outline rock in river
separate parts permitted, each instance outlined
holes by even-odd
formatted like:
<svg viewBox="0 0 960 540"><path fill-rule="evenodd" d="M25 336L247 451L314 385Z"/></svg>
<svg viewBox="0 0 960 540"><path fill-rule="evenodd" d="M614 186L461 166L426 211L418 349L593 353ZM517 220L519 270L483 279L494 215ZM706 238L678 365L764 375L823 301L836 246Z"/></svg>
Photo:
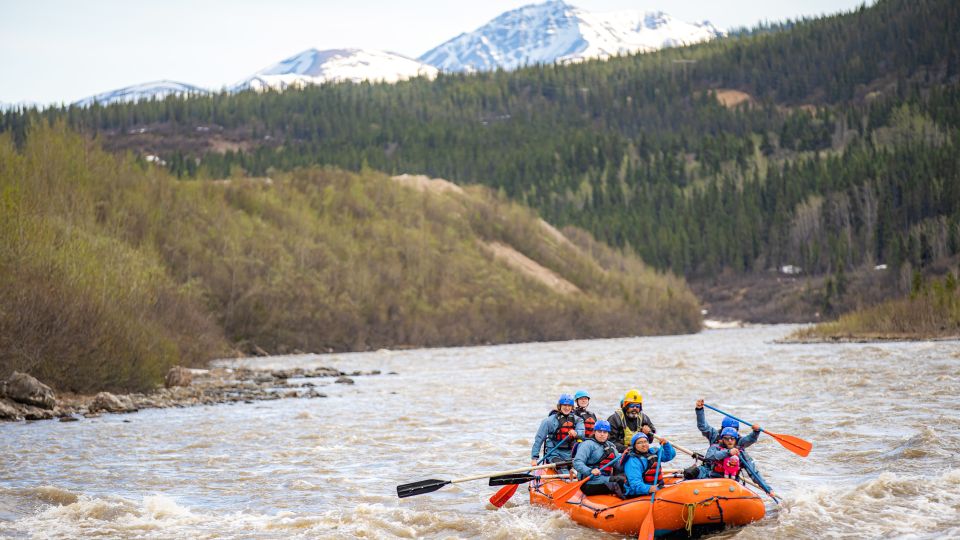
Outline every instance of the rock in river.
<svg viewBox="0 0 960 540"><path fill-rule="evenodd" d="M119 397L108 392L100 392L95 396L93 401L89 407L89 412L94 413L102 411L111 412L131 412L136 410L130 398L126 396Z"/></svg>
<svg viewBox="0 0 960 540"><path fill-rule="evenodd" d="M51 388L37 380L37 379L27 374L14 371L7 381L5 390L7 397L15 401L29 405L33 405L47 409L52 409L56 406L56 401L54 393Z"/></svg>
<svg viewBox="0 0 960 540"><path fill-rule="evenodd" d="M169 388L177 386L190 386L192 379L192 373L189 369L178 366L173 366L168 372L165 378L165 387Z"/></svg>

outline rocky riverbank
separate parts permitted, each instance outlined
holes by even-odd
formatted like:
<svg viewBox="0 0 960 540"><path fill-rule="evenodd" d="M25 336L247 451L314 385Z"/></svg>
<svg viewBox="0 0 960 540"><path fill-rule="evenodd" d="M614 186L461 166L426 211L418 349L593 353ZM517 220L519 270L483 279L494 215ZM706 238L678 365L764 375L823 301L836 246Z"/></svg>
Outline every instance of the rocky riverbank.
<svg viewBox="0 0 960 540"><path fill-rule="evenodd" d="M380 371L346 373L333 368L321 367L311 369L261 370L242 368L217 368L205 370L174 367L167 374L164 387L149 393L116 394L101 392L95 395L56 394L51 388L28 374L14 372L7 380L0 382L0 421L40 420L57 418L61 421L71 421L98 416L104 413L132 413L141 409L179 407L296 398L323 398L327 395L318 391L317 386L330 382L317 380L334 378L335 384L355 384L351 377L380 375Z"/></svg>

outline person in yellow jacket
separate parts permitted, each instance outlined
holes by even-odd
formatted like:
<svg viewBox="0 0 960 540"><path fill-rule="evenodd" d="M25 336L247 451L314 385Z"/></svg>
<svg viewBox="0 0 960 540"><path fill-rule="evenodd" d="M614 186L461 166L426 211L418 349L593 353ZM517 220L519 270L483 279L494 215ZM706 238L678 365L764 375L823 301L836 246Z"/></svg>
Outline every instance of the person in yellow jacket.
<svg viewBox="0 0 960 540"><path fill-rule="evenodd" d="M642 412L642 396L638 389L632 389L625 394L619 409L608 418L611 427L610 434L610 439L617 447L618 451L622 452L629 447L635 433L642 433L647 435L648 440L652 440L652 434L656 432L655 427L649 417Z"/></svg>

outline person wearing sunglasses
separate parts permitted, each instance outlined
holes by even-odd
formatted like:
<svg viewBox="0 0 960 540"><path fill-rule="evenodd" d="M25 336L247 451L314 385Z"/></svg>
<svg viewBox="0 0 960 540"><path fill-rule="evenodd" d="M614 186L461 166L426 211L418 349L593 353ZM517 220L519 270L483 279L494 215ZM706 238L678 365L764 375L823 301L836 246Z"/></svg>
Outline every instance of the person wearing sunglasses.
<svg viewBox="0 0 960 540"><path fill-rule="evenodd" d="M638 390L632 389L626 393L621 403L621 407L607 419L611 426L610 439L617 447L617 451L622 452L631 447L631 442L635 433L643 433L651 441L656 429L649 417L642 410L642 396Z"/></svg>
<svg viewBox="0 0 960 540"><path fill-rule="evenodd" d="M721 430L719 440L710 446L704 455L703 464L697 467L695 478L720 478L729 475L733 460L727 458L736 457L739 462L743 449L755 443L759 436L760 432L757 428L742 438L734 427L725 427ZM685 471L685 477L687 477L687 471Z"/></svg>

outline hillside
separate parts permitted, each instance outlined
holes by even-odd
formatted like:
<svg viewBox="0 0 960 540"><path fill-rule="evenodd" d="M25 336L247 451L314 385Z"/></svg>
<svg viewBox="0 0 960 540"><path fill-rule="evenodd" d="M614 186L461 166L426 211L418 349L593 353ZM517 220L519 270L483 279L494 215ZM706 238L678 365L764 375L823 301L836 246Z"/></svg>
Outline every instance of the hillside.
<svg viewBox="0 0 960 540"><path fill-rule="evenodd" d="M31 128L20 151L8 135L0 136L0 352L0 377L15 369L28 372L66 391L150 388L173 363L196 365L235 349L276 353L366 350L387 347L442 346L691 332L700 330L698 302L681 279L649 269L638 259L597 243L584 231L568 228L562 235L530 211L479 186L461 187L417 177L394 178L365 168L357 174L333 168L312 167L255 178L238 175L221 181L181 181L157 166L110 154L62 125Z"/></svg>
<svg viewBox="0 0 960 540"><path fill-rule="evenodd" d="M825 285L808 298L824 297L827 317L869 298L841 298L826 285L887 265L882 297L907 292L913 270L955 263L960 250L960 31L960 4L946 0L885 0L847 14L786 24L693 46L572 65L531 67L511 72L442 75L434 81L416 80L394 85L335 84L282 93L221 95L130 105L5 113L0 126L22 143L25 125L42 117L63 118L82 132L98 134L108 150L160 156L177 177L222 178L240 170L253 177L320 163L357 171L367 166L393 174L422 174L464 184L481 183L537 210L548 222L584 228L601 241L636 252L646 263L702 283L724 276L768 275L789 266Z"/></svg>

